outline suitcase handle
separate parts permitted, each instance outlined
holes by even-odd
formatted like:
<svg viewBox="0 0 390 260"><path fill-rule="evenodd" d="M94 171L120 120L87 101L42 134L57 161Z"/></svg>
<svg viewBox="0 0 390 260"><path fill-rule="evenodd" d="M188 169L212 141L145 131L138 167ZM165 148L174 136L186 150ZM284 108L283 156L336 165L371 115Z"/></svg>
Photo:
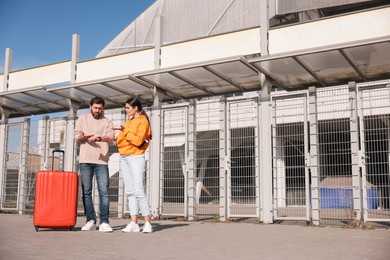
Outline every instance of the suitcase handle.
<svg viewBox="0 0 390 260"><path fill-rule="evenodd" d="M65 152L65 151L60 149L56 149L52 151L52 159L53 157L52 162L52 170L54 170L54 153L62 153L64 156Z"/></svg>

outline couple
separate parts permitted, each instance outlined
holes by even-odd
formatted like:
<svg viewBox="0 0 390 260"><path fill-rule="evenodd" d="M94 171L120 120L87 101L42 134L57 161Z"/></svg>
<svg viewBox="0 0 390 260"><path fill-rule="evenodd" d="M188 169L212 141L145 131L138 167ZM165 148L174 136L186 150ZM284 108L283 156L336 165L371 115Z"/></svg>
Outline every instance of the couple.
<svg viewBox="0 0 390 260"><path fill-rule="evenodd" d="M144 153L148 147L151 136L151 132L149 120L139 100L135 98L131 98L126 101L125 108L126 112L130 119L119 127L114 127L112 121L106 118L103 113L105 102L101 97L93 97L90 102L90 113L86 114L80 116L76 123L74 137L80 144L80 152L79 156L80 170L80 175L82 186L82 197L86 219L86 223L80 230L87 231L96 230L96 215L92 199L92 185L93 177L95 174L98 188L100 205L100 222L99 231L104 232L112 232L113 230L109 224L109 173L108 169L109 151L109 147L108 143L114 140L114 131L119 130L120 132L116 139L116 143L118 147L121 158L121 167L125 189L131 216L131 222L121 232L139 232L140 228L138 224L138 213L140 211L144 218L145 222L143 229L143 233L152 233L152 227L150 223L150 214L148 200L144 191L145 161Z"/></svg>

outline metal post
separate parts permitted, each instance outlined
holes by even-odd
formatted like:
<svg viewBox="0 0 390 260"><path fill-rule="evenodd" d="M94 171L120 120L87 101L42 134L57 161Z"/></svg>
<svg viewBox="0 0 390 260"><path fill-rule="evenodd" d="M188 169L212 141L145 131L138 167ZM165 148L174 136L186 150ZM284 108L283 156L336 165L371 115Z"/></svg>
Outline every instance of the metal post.
<svg viewBox="0 0 390 260"><path fill-rule="evenodd" d="M26 178L28 170L29 164L28 165L29 151L29 144L30 122L31 122L30 118L26 118L23 123L22 126L21 155L21 159L18 180L18 194L17 198L18 212L21 216L24 212L26 207L27 198L26 196L27 192L26 183Z"/></svg>
<svg viewBox="0 0 390 260"><path fill-rule="evenodd" d="M270 82L264 74L259 74L261 84L260 109L260 113L259 117L261 124L259 129L260 131L260 144L259 148L260 160L260 192L261 196L260 201L260 207L261 211L260 218L264 223L273 223L272 210L273 199L272 194L272 180L273 182L272 173L272 129L271 125L272 109L272 105L270 95L270 91L272 86Z"/></svg>
<svg viewBox="0 0 390 260"><path fill-rule="evenodd" d="M40 133L39 140L39 146L40 162L40 169L42 169L47 170L48 168L48 153L47 153L49 145L49 123L48 125L49 116L43 116L43 118L39 121L39 125L40 131L37 131Z"/></svg>
<svg viewBox="0 0 390 260"><path fill-rule="evenodd" d="M319 225L320 218L319 211L319 205L320 207L319 198L319 182L320 172L318 156L318 130L317 107L317 91L315 87L309 87L309 111L310 133L310 161L311 183L312 207L312 221L314 225Z"/></svg>
<svg viewBox="0 0 390 260"><path fill-rule="evenodd" d="M187 177L188 185L188 219L193 220L196 215L196 182L197 162L197 158L196 154L197 150L196 145L196 104L193 100L189 105L188 114L188 179Z"/></svg>
<svg viewBox="0 0 390 260"><path fill-rule="evenodd" d="M155 18L155 31L154 46L155 44L154 53L154 67L155 69L159 69L161 65L161 48L163 40L162 36L163 28L163 17L160 15Z"/></svg>
<svg viewBox="0 0 390 260"><path fill-rule="evenodd" d="M6 162L8 154L7 153L7 149L8 127L8 119L11 112L8 110L0 106L0 117L1 115L0 124L0 194L2 199L0 199L0 209L4 208L3 207L2 202L3 204L3 198L5 198L4 185L4 180L6 172Z"/></svg>
<svg viewBox="0 0 390 260"><path fill-rule="evenodd" d="M219 217L221 221L225 221L227 216L228 208L227 210L228 204L228 187L231 187L231 184L228 185L227 176L230 176L231 162L230 158L230 154L228 154L227 143L228 138L227 137L228 129L227 125L228 123L227 112L227 108L226 98L221 98L219 103L220 103L220 120L219 143L219 156L220 160L219 165L220 163L219 172L219 204L220 206Z"/></svg>
<svg viewBox="0 0 390 260"><path fill-rule="evenodd" d="M268 48L269 44L268 34L269 30L269 15L272 14L272 10L270 10L269 5L269 0L261 0L263 1L259 1L260 5L260 16L259 14L260 20L260 44L261 56L264 56L269 54Z"/></svg>
<svg viewBox="0 0 390 260"><path fill-rule="evenodd" d="M361 187L360 182L361 179L359 165L359 144L358 129L357 106L357 88L355 82L348 82L349 91L350 113L350 117L351 151L352 173L352 185L353 201L353 205L355 216L355 220L361 220L361 192L360 192L363 187Z"/></svg>
<svg viewBox="0 0 390 260"><path fill-rule="evenodd" d="M3 85L1 89L1 92L4 92L8 90L9 80L9 74L12 70L12 54L13 52L11 48L6 48L5 56L4 73L4 78Z"/></svg>
<svg viewBox="0 0 390 260"><path fill-rule="evenodd" d="M77 63L79 62L80 46L80 35L76 34L73 34L72 39L72 49L71 68L71 83L76 83L77 81Z"/></svg>
<svg viewBox="0 0 390 260"><path fill-rule="evenodd" d="M304 131L304 146L305 170L305 198L306 204L305 202L306 214L306 222L309 223L310 221L310 204L311 206L310 195L311 192L310 187L310 163L309 142L308 111L308 101L307 94L302 98L304 99L304 103L303 107L304 111L303 127Z"/></svg>
<svg viewBox="0 0 390 260"><path fill-rule="evenodd" d="M119 177L118 184L118 204L117 208L118 214L118 218L122 218L126 211L127 199L126 193L125 192L123 178L121 177ZM127 121L126 120L126 115L123 110L122 112L121 110L121 117L120 121L123 122ZM123 176L121 167L119 167L119 176ZM152 174L153 175L149 169L149 167L148 166L149 174L149 182ZM120 161L120 156L118 156L118 157Z"/></svg>
<svg viewBox="0 0 390 260"><path fill-rule="evenodd" d="M77 117L77 111L80 105L79 103L69 100L68 101L69 107L69 111L68 116L66 119L66 132L65 143L64 166L64 170L67 171L74 171L75 151L74 153L75 145L74 134L75 124Z"/></svg>
<svg viewBox="0 0 390 260"><path fill-rule="evenodd" d="M161 140L161 106L160 101L162 97L160 92L155 87L154 93L154 97L153 106L151 111L151 115L150 119L152 132L152 140L149 147L150 151L149 168L149 199L151 211L152 216L159 217L161 212L160 197L160 180L161 172L160 168L162 147Z"/></svg>

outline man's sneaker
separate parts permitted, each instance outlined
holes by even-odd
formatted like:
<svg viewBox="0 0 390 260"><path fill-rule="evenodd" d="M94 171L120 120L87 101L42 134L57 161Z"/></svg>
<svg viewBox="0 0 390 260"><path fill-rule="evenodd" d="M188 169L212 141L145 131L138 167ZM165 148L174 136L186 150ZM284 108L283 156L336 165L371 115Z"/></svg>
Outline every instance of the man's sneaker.
<svg viewBox="0 0 390 260"><path fill-rule="evenodd" d="M153 231L152 226L149 222L145 222L144 226L143 227L143 233L152 233Z"/></svg>
<svg viewBox="0 0 390 260"><path fill-rule="evenodd" d="M121 232L127 232L125 233L134 232L139 232L140 230L139 225L133 222L132 222L128 224L127 224L125 228L121 230L123 231Z"/></svg>
<svg viewBox="0 0 390 260"><path fill-rule="evenodd" d="M90 220L80 229L83 231L91 231L96 230L95 223L95 221L94 220Z"/></svg>
<svg viewBox="0 0 390 260"><path fill-rule="evenodd" d="M107 223L102 223L101 225L100 223L99 230L101 232L113 232L113 230L109 224Z"/></svg>

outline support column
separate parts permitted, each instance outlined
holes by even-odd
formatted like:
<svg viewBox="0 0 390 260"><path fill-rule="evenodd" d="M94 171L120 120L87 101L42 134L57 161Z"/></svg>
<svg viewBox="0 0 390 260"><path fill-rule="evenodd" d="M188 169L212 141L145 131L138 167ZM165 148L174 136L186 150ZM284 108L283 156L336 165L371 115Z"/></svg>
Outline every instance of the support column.
<svg viewBox="0 0 390 260"><path fill-rule="evenodd" d="M163 28L163 17L160 15L155 18L155 31L154 46L155 44L154 53L154 67L155 69L159 69L161 66L161 48L163 40L162 36Z"/></svg>
<svg viewBox="0 0 390 260"><path fill-rule="evenodd" d="M189 105L188 114L188 173L187 180L188 186L187 184L188 194L188 219L193 220L196 216L196 179L197 163L197 159L196 152L197 154L196 137L196 105L195 101L191 101Z"/></svg>
<svg viewBox="0 0 390 260"><path fill-rule="evenodd" d="M226 221L228 214L228 208L230 204L228 201L230 197L229 191L228 187L231 187L231 182L228 182L227 177L231 175L231 155L228 151L228 147L227 143L228 139L228 123L227 102L226 98L221 98L219 102L220 116L219 144L219 166L219 204L220 208L219 213L219 217L221 221Z"/></svg>
<svg viewBox="0 0 390 260"><path fill-rule="evenodd" d="M160 168L161 162L162 145L161 142L161 106L160 102L162 98L162 92L161 94L156 87L154 90L154 97L153 106L151 111L150 120L152 132L152 139L149 147L150 151L149 168L149 204L150 202L151 215L157 218L160 216L161 212L160 190L161 170Z"/></svg>
<svg viewBox="0 0 390 260"><path fill-rule="evenodd" d="M7 132L7 127L9 115L11 114L11 111L4 108L0 106L0 117L1 115L0 124L0 196L1 198L5 198L4 185L4 180L6 172L7 147L7 140L8 136ZM0 199L0 209L2 209L3 205L2 206L3 199Z"/></svg>
<svg viewBox="0 0 390 260"><path fill-rule="evenodd" d="M77 117L77 111L80 106L80 103L74 101L68 100L69 110L69 111L66 123L66 129L65 146L64 151L65 149L64 160L64 170L67 171L74 171L75 167L74 166L76 152L75 154L75 149L74 130Z"/></svg>
<svg viewBox="0 0 390 260"><path fill-rule="evenodd" d="M264 74L259 74L262 89L260 99L259 109L260 113L259 118L261 123L259 128L260 144L259 148L260 162L260 220L266 223L273 223L272 210L273 210L272 205L273 200L272 191L272 139L271 115L272 107L270 93L272 85L271 84Z"/></svg>
<svg viewBox="0 0 390 260"><path fill-rule="evenodd" d="M352 184L353 206L355 215L353 220L361 220L362 216L362 206L361 189L363 188L361 185L361 179L359 163L359 154L360 156L359 149L358 125L357 110L357 88L355 82L349 82L348 85L349 89L350 117L351 152L352 172Z"/></svg>
<svg viewBox="0 0 390 260"><path fill-rule="evenodd" d="M319 192L319 188L320 168L318 154L319 150L318 135L317 100L317 91L315 87L309 87L309 112L310 134L310 162L311 184L312 211L312 221L314 225L320 225L320 217L319 210L320 212Z"/></svg>
<svg viewBox="0 0 390 260"><path fill-rule="evenodd" d="M70 80L72 84L77 82L77 63L79 62L80 44L80 35L76 34L73 34L72 39L72 48L71 67L71 80Z"/></svg>
<svg viewBox="0 0 390 260"><path fill-rule="evenodd" d="M40 169L45 170L51 169L51 164L49 167L48 162L48 157L49 155L47 154L49 146L49 126L48 122L49 120L49 116L43 116L41 120L39 122L39 129L41 129L39 139L39 144L40 164Z"/></svg>
<svg viewBox="0 0 390 260"><path fill-rule="evenodd" d="M275 5L275 1L263 0L259 1L260 7L260 15L259 13L260 21L260 44L261 56L264 56L269 54L268 48L269 46L269 37L268 39L269 31L269 21L271 16L272 18L275 14L276 7Z"/></svg>
<svg viewBox="0 0 390 260"><path fill-rule="evenodd" d="M8 90L9 80L9 74L12 70L12 56L13 50L10 48L6 48L5 56L4 73L4 77L3 86L1 86L1 90L0 92L4 92Z"/></svg>
<svg viewBox="0 0 390 260"><path fill-rule="evenodd" d="M126 206L127 204L127 197L125 192L123 179L122 177L123 175L122 170L120 166L120 155L118 152L119 167L119 171L118 190L118 207L117 205L118 218L122 218L125 214L127 210ZM120 122L125 122L126 120L126 114L124 110L122 110L120 114ZM148 163L148 165L146 169L148 171L149 175L149 181L150 183L151 173L150 168ZM150 184L149 186L149 191L150 189ZM149 195L149 199L150 201L150 197ZM115 121L114 124L115 126Z"/></svg>
<svg viewBox="0 0 390 260"><path fill-rule="evenodd" d="M29 139L30 127L31 118L26 118L23 123L22 126L22 138L21 142L22 146L21 153L21 159L18 180L18 196L17 198L18 212L21 216L25 211L27 201L27 197L27 193L28 195L26 182L27 182L26 178L28 170L29 165L28 161L29 153L29 145L30 137Z"/></svg>

